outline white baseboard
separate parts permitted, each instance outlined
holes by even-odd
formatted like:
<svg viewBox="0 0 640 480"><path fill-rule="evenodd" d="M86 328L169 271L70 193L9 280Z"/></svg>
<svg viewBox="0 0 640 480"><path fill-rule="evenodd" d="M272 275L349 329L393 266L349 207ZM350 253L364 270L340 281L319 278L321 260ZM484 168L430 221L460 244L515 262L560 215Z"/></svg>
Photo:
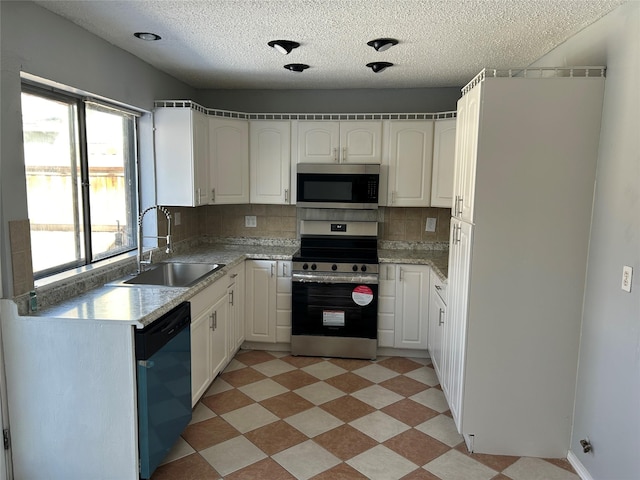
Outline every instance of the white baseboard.
<svg viewBox="0 0 640 480"><path fill-rule="evenodd" d="M567 459L578 475L582 480L594 480L588 471L573 452L569 450L567 455Z"/></svg>

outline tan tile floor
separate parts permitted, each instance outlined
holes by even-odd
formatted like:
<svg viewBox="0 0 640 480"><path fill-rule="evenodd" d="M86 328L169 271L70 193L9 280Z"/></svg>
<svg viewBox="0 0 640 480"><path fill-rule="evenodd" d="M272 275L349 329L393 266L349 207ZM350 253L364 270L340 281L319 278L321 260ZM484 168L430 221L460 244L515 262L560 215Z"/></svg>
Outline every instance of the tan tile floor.
<svg viewBox="0 0 640 480"><path fill-rule="evenodd" d="M377 480L411 479L416 480L579 480L567 461L477 454L468 454L462 438L457 432L435 374L428 360L388 357L375 361L294 357L282 352L240 351L216 380L194 409L193 419L163 464L154 473L152 480L276 480L299 479L328 480L366 479Z"/></svg>

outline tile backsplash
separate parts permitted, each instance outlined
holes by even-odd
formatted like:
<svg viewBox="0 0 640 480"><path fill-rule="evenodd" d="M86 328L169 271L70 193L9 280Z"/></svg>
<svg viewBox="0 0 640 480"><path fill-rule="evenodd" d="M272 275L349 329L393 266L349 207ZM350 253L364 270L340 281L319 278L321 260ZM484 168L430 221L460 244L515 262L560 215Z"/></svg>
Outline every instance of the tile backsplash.
<svg viewBox="0 0 640 480"><path fill-rule="evenodd" d="M430 207L421 208L383 207L378 210L383 212L379 220L379 239L389 241L417 242L428 243L441 242L448 243L449 239L449 233L451 209ZM436 223L435 232L427 232L425 227L428 218L435 218Z"/></svg>
<svg viewBox="0 0 640 480"><path fill-rule="evenodd" d="M200 236L227 238L262 238L295 239L299 236L298 226L300 220L371 221L379 221L379 240L416 243L448 243L451 209L430 207L416 208L382 207L376 210L309 209L286 205L253 205L214 205L195 208L181 207L169 207L175 221L175 214L180 213L180 225L172 227L173 240L176 242ZM426 232L427 218L434 218L436 222L435 232ZM256 227L247 227L244 220L246 216L255 217ZM161 220L158 225L164 225Z"/></svg>
<svg viewBox="0 0 640 480"><path fill-rule="evenodd" d="M30 227L29 219L8 221L10 239L13 280L13 289L14 295L26 293L34 289L34 283L31 248Z"/></svg>

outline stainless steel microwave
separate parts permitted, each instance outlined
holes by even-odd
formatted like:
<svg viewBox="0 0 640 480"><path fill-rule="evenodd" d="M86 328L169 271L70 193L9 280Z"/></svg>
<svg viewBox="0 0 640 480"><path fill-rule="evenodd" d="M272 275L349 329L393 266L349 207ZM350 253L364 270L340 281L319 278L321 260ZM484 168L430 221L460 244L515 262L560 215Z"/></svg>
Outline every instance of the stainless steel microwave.
<svg viewBox="0 0 640 480"><path fill-rule="evenodd" d="M373 164L297 164L297 205L301 207L317 208L378 209L380 166Z"/></svg>

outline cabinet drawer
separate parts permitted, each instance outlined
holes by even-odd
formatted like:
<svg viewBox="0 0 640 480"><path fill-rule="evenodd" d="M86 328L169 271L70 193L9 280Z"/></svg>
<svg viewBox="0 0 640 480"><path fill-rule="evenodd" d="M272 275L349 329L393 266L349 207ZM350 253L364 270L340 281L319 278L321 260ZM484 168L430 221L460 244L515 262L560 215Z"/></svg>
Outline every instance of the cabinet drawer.
<svg viewBox="0 0 640 480"><path fill-rule="evenodd" d="M226 275L218 280L212 285L193 296L189 301L191 305L191 315L193 321L204 311L215 303L221 296L226 294L228 283L228 276Z"/></svg>
<svg viewBox="0 0 640 480"><path fill-rule="evenodd" d="M432 278L433 286L437 294L441 299L446 306L447 303L447 282L442 280L436 275L432 273Z"/></svg>

